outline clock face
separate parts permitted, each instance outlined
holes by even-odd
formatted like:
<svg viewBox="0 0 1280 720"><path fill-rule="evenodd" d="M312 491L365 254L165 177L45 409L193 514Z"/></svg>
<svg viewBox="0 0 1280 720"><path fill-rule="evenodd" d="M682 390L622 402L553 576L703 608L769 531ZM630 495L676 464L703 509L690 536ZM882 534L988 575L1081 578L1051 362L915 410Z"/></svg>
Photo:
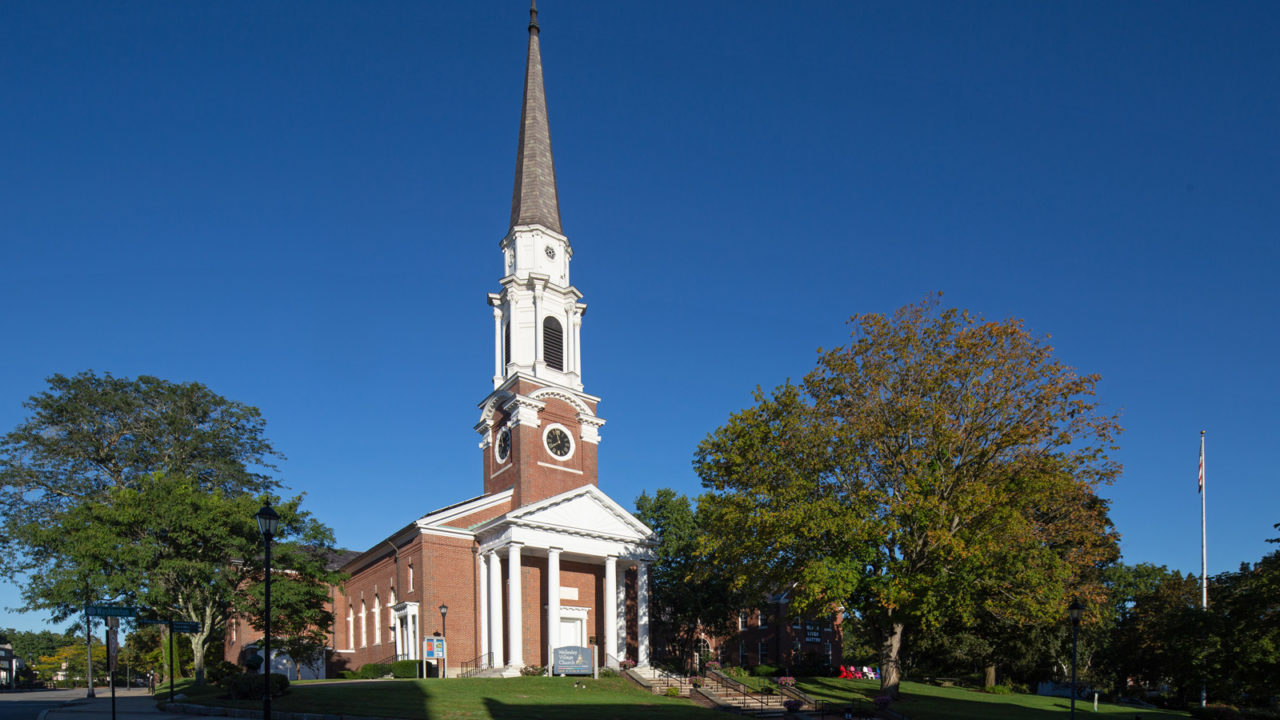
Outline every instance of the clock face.
<svg viewBox="0 0 1280 720"><path fill-rule="evenodd" d="M548 450L557 457L564 458L568 456L572 450L572 443L567 433L563 430L559 428L552 428L545 434L545 442Z"/></svg>
<svg viewBox="0 0 1280 720"><path fill-rule="evenodd" d="M554 248L550 246L545 246L545 253L548 258L554 260L556 256L556 252Z"/></svg>
<svg viewBox="0 0 1280 720"><path fill-rule="evenodd" d="M505 462L509 456L511 441L510 430L504 429L499 432L496 444L496 457L499 462Z"/></svg>

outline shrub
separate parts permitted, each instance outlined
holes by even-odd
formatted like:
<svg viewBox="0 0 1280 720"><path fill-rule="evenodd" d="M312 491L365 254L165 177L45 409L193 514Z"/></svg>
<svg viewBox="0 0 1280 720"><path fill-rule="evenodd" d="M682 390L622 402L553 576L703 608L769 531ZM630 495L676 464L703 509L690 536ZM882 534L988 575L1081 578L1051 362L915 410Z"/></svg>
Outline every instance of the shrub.
<svg viewBox="0 0 1280 720"><path fill-rule="evenodd" d="M546 674L546 667L537 665L527 665L522 668L520 672L522 676L541 676Z"/></svg>
<svg viewBox="0 0 1280 720"><path fill-rule="evenodd" d="M221 686L234 699L253 699L262 697L263 685L263 676L255 674L238 674L225 678ZM272 697L284 694L289 685L289 681L284 675L273 672L270 676L270 688Z"/></svg>
<svg viewBox="0 0 1280 720"><path fill-rule="evenodd" d="M618 671L610 667L603 667L598 670L599 677L603 678L607 678L618 677L619 675Z"/></svg>
<svg viewBox="0 0 1280 720"><path fill-rule="evenodd" d="M1191 716L1200 720L1240 720L1241 714L1237 708L1231 705L1219 704L1211 704L1202 708L1197 705L1193 705L1187 709Z"/></svg>
<svg viewBox="0 0 1280 720"><path fill-rule="evenodd" d="M359 679L359 675L356 671L348 670L341 670L339 673L340 677L344 679Z"/></svg>
<svg viewBox="0 0 1280 720"><path fill-rule="evenodd" d="M721 664L720 662L712 660L705 663L704 668L708 670L721 670Z"/></svg>
<svg viewBox="0 0 1280 720"><path fill-rule="evenodd" d="M414 660L401 660L391 663L391 674L397 678L418 678L421 671L421 662Z"/></svg>
<svg viewBox="0 0 1280 720"><path fill-rule="evenodd" d="M994 685L992 686L982 688L982 692L991 694L1002 695L1008 695L1014 692L1013 688L1007 685Z"/></svg>
<svg viewBox="0 0 1280 720"><path fill-rule="evenodd" d="M206 665L206 678L210 683L221 686L224 680L234 675L239 675L242 671L240 667L225 660L220 660Z"/></svg>
<svg viewBox="0 0 1280 720"><path fill-rule="evenodd" d="M627 670L636 667L636 661L628 658L620 661L619 665L623 670Z"/></svg>
<svg viewBox="0 0 1280 720"><path fill-rule="evenodd" d="M748 676L748 671L744 668L737 666L730 666L723 670L724 674L736 678L744 678Z"/></svg>
<svg viewBox="0 0 1280 720"><path fill-rule="evenodd" d="M675 687L667 687L664 693L667 697L680 697L680 692L679 688Z"/></svg>
<svg viewBox="0 0 1280 720"><path fill-rule="evenodd" d="M370 663L362 666L358 671L360 679L377 679L391 674L391 665L380 663Z"/></svg>
<svg viewBox="0 0 1280 720"><path fill-rule="evenodd" d="M770 677L778 675L778 668L774 666L765 664L761 664L754 667L752 671L752 674L759 677Z"/></svg>
<svg viewBox="0 0 1280 720"><path fill-rule="evenodd" d="M769 684L765 684L761 687L760 692L762 694L771 696L777 693L777 688L774 686Z"/></svg>
<svg viewBox="0 0 1280 720"><path fill-rule="evenodd" d="M775 681L779 687L794 687L796 683L795 677L791 676L779 676Z"/></svg>
<svg viewBox="0 0 1280 720"><path fill-rule="evenodd" d="M798 699L788 699L782 703L786 710L793 713L798 712L803 705L802 701Z"/></svg>

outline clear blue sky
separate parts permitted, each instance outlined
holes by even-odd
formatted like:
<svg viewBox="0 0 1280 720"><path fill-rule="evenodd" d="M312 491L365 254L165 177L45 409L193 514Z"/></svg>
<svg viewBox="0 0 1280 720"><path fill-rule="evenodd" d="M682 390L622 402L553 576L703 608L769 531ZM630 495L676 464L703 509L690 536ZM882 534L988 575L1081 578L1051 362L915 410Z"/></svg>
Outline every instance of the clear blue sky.
<svg viewBox="0 0 1280 720"><path fill-rule="evenodd" d="M750 390L804 375L822 348L844 343L850 314L889 311L942 289L945 301L996 318L1021 317L1081 371L1100 373L1102 401L1123 413L1123 478L1108 490L1126 558L1199 572L1199 505L1194 479L1199 431L1208 430L1210 572L1230 570L1271 550L1280 504L1276 311L1280 311L1280 7L1274 3L1096 2L542 2L543 54L564 225L575 249L573 279L590 306L583 328L585 389L602 397L601 488L624 504L661 486L698 493L690 462L696 443L750 401ZM198 382L264 411L270 437L288 457L280 476L349 547L364 548L428 510L481 492L476 405L492 387L492 318L484 294L497 290L511 192L527 34L525 2L53 2L0 2L0 430L14 427L48 375L91 370ZM8 613L0 625L36 626L41 618ZM0 606L16 605L16 590L0 584Z"/></svg>

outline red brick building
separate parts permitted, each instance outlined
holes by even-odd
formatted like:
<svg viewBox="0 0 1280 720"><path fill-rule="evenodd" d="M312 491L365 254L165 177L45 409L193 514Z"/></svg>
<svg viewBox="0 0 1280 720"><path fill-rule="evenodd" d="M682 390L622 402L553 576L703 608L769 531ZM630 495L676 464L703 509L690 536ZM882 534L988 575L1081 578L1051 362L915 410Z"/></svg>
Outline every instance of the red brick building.
<svg viewBox="0 0 1280 720"><path fill-rule="evenodd" d="M351 579L334 592L331 672L375 662L421 658L424 638L440 633L447 636L449 674L480 667L515 675L524 665L549 665L552 647L595 646L600 664L613 664L629 656L643 666L648 662L647 567L652 558L650 530L597 488L597 449L604 420L597 415L598 398L583 392L581 326L586 307L569 277L573 248L562 232L544 91L536 10L532 10L513 200L508 231L499 244L503 261L498 291L488 295L493 317L494 367L492 385L478 407L480 494L422 516L342 564ZM239 654L239 640L229 633L228 656Z"/></svg>

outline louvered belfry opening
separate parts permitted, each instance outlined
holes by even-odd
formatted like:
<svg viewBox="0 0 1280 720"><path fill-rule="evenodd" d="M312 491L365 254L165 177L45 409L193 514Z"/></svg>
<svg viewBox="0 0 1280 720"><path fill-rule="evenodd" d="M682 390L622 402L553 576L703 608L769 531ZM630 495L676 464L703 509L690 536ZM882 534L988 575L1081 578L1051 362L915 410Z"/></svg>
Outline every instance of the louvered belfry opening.
<svg viewBox="0 0 1280 720"><path fill-rule="evenodd" d="M544 342L544 361L548 367L557 371L564 372L563 359L563 333L561 325L556 318L549 317L544 320L543 328Z"/></svg>
<svg viewBox="0 0 1280 720"><path fill-rule="evenodd" d="M510 322L504 323L503 354L502 361L504 369L512 361L511 352L511 331ZM507 375L505 369L503 375Z"/></svg>

